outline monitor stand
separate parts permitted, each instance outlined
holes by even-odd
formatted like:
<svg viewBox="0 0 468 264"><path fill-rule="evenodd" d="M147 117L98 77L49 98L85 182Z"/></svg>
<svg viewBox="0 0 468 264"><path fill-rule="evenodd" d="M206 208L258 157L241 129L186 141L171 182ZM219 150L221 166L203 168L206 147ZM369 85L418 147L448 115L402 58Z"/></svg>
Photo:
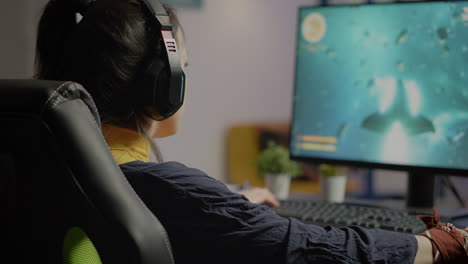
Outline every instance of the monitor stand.
<svg viewBox="0 0 468 264"><path fill-rule="evenodd" d="M412 210L425 211L432 212L432 208L434 207L435 193L435 175L422 172L416 172L408 172L408 177L406 199L406 205L407 209Z"/></svg>
<svg viewBox="0 0 468 264"><path fill-rule="evenodd" d="M436 177L434 174L421 172L408 172L408 187L406 197L406 210L411 213L424 214L432 215L435 204L435 189ZM464 227L467 226L468 220L468 209L445 210L444 208L437 208L441 217L441 220L445 222L450 222L460 227Z"/></svg>

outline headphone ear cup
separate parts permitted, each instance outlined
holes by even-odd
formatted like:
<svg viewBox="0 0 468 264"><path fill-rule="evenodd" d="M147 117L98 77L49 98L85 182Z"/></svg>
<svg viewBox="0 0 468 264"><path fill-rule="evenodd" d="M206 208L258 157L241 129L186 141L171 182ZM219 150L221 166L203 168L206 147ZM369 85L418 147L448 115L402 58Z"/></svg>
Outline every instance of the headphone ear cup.
<svg viewBox="0 0 468 264"><path fill-rule="evenodd" d="M164 98L168 96L164 93L170 88L170 74L167 68L162 68L159 72L158 76L157 77L154 89L155 89L161 94L159 95L163 97ZM159 97L160 99L162 98L160 97Z"/></svg>
<svg viewBox="0 0 468 264"><path fill-rule="evenodd" d="M170 83L170 71L166 68L162 68L159 72L153 88L155 97L153 101L154 102L153 107L160 115L165 116L170 112L171 106L169 98L170 88L171 90Z"/></svg>
<svg viewBox="0 0 468 264"><path fill-rule="evenodd" d="M169 69L160 58L155 58L144 73L141 81L140 79L137 83L142 86L141 88L143 91L141 101L147 115L153 119L159 121L164 119L173 107L170 103L169 97L170 83L170 73Z"/></svg>

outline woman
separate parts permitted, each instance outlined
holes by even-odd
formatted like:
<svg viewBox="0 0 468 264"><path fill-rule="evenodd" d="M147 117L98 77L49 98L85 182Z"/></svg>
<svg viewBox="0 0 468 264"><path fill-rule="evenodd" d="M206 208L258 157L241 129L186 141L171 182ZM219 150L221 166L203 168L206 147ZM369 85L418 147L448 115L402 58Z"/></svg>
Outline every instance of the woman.
<svg viewBox="0 0 468 264"><path fill-rule="evenodd" d="M467 257L464 245L468 240L463 231L442 223L432 216L426 218L430 231L420 236L354 227L337 229L330 227L324 228L304 224L294 219L285 219L274 214L269 207L249 202L244 196L230 191L225 185L202 172L175 162L158 163L148 162L151 148L160 162L160 155L150 138L166 137L176 133L182 110L162 120L157 121L149 116L139 103L140 87L136 84L141 72L149 66L148 58L160 56L161 50L159 29L154 27L141 1L117 0L99 0L91 4L82 1L52 0L47 4L39 24L37 46L36 77L40 79L71 80L80 83L90 92L100 112L103 124L103 133L114 157L130 183L144 202L157 216L168 232L176 263L435 263L459 263L466 263ZM166 8L173 23L182 66L186 65L187 55L183 40L183 34L172 11ZM83 13L83 19L77 23L76 12Z"/></svg>

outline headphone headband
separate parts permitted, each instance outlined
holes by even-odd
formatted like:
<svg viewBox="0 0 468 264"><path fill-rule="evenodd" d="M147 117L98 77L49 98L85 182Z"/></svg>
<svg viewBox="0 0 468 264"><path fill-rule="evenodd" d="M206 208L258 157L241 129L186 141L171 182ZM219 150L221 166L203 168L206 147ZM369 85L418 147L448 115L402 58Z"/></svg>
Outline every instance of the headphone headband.
<svg viewBox="0 0 468 264"><path fill-rule="evenodd" d="M143 74L142 79L137 81L143 88L143 95L141 99L142 106L144 104L145 113L153 119L158 121L166 119L176 113L182 105L184 100L185 86L185 75L180 64L180 60L176 41L173 35L173 26L167 13L166 10L159 0L137 0L149 13L153 20L159 26L162 42L162 54L152 60L149 66ZM161 66L161 59L163 63Z"/></svg>
<svg viewBox="0 0 468 264"><path fill-rule="evenodd" d="M160 1L156 0L157 1L145 0L137 0L144 3L144 5L146 5L148 10L154 15L157 16L168 16L168 15L165 9Z"/></svg>

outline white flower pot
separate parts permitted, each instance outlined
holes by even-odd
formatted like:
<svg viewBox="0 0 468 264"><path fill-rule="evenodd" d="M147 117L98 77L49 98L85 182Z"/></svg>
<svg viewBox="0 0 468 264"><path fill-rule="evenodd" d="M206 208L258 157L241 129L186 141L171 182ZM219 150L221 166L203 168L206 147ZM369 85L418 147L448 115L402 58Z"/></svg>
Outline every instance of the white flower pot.
<svg viewBox="0 0 468 264"><path fill-rule="evenodd" d="M282 200L287 199L290 191L291 175L287 174L268 174L266 175L265 176L265 182L266 186L272 193L277 199Z"/></svg>
<svg viewBox="0 0 468 264"><path fill-rule="evenodd" d="M321 194L324 200L331 202L340 203L345 200L346 189L347 175L325 176L321 175L319 179L320 183Z"/></svg>

